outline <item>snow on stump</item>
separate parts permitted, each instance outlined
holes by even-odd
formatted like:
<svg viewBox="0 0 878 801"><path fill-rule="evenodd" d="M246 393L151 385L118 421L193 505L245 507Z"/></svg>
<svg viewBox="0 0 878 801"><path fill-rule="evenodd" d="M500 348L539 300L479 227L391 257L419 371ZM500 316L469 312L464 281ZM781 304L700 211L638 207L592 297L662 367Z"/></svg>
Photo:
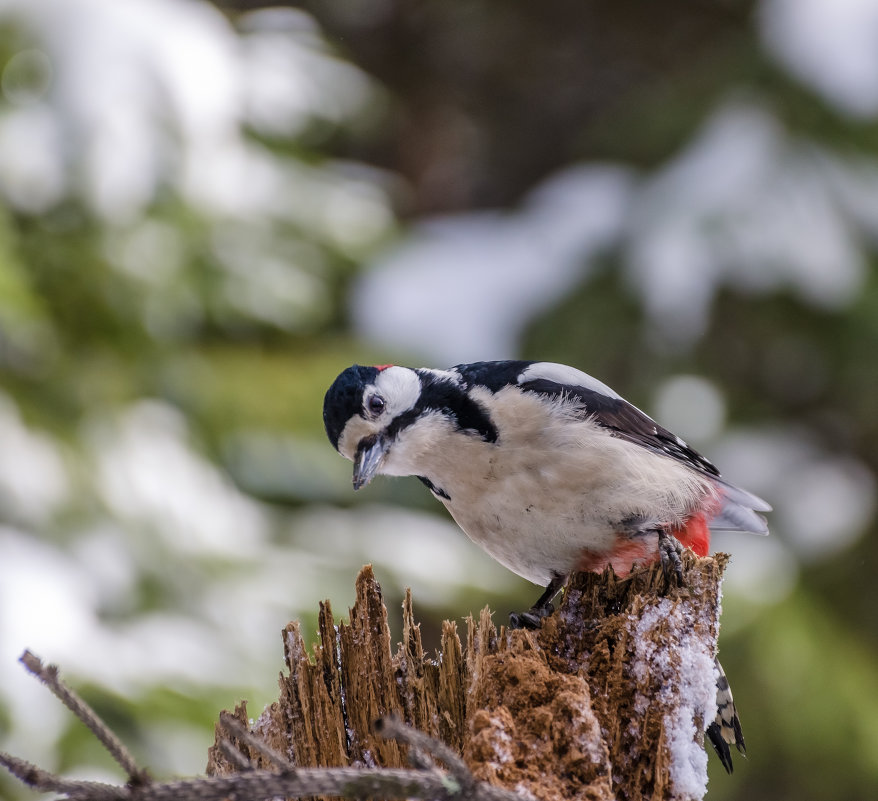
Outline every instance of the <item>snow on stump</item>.
<svg viewBox="0 0 878 801"><path fill-rule="evenodd" d="M321 605L319 640L309 655L296 621L283 631L287 673L280 676L280 697L264 711L251 729L301 767L361 766L408 767L405 746L376 736L370 723L388 713L443 741L462 755L474 777L542 801L561 799L680 799L702 799L707 789L707 755L704 749L704 728L715 712L716 689L714 669L721 579L727 556L699 559L687 551L684 555L683 587L669 587L658 564L639 570L623 579L612 574L578 574L570 580L559 610L544 621L541 631L496 629L486 608L477 620L467 619L464 647L453 622L444 622L440 652L432 656L425 654L409 593L403 605L403 642L392 652L386 609L370 566L363 567L356 581L357 596L348 624L334 622L329 601ZM216 746L209 753L208 774L225 775L237 770ZM244 703L234 713L247 724Z"/></svg>

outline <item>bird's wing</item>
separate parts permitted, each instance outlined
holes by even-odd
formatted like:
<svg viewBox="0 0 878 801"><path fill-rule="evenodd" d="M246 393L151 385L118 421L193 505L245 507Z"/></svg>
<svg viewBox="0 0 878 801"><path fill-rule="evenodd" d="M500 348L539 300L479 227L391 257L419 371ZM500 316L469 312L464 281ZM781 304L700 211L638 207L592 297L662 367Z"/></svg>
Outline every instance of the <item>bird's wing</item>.
<svg viewBox="0 0 878 801"><path fill-rule="evenodd" d="M770 505L756 496L723 480L716 466L677 436L657 423L642 411L625 400L607 386L580 371L561 365L537 362L531 363L521 372L516 383L521 390L574 402L580 406L582 416L605 428L615 436L684 463L690 468L709 477L723 489L723 506L710 523L713 530L739 530L762 534L768 534L766 520L756 512L772 510Z"/></svg>
<svg viewBox="0 0 878 801"><path fill-rule="evenodd" d="M720 475L718 469L708 460L692 448L683 440L658 424L638 408L616 395L610 396L599 390L538 378L522 382L518 385L523 391L532 392L553 398L575 401L579 407L581 416L589 419L608 430L615 436L685 463L688 467L716 479Z"/></svg>

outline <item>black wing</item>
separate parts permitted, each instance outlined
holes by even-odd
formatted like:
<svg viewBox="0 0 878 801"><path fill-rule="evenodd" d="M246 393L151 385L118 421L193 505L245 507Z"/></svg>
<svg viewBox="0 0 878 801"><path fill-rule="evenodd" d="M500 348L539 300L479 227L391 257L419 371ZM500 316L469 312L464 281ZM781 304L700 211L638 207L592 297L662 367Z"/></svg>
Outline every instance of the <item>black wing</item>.
<svg viewBox="0 0 878 801"><path fill-rule="evenodd" d="M460 375L464 388L468 390L475 386L483 386L496 393L505 386L518 385L519 377L525 369L537 363L536 362L519 360L505 360L503 361L487 361L457 365L451 369Z"/></svg>

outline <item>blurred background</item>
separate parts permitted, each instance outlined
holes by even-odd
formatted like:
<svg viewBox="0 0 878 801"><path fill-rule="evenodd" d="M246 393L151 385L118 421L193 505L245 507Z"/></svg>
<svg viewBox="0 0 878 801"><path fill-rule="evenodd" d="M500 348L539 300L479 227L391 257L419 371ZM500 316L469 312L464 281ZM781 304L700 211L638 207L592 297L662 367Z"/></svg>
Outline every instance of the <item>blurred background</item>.
<svg viewBox="0 0 878 801"><path fill-rule="evenodd" d="M410 585L430 645L444 616L459 621L488 602L499 615L528 606L539 591L481 556L416 480L384 479L354 495L350 466L333 451L321 429L322 396L337 373L353 362L445 366L465 361L517 357L567 362L601 378L716 461L726 476L774 503L771 538L717 537L715 546L734 555L725 585L721 654L741 711L750 754L729 778L711 756L711 799L875 799L878 795L878 360L878 5L868 0L682 0L671 5L620 0L491 1L326 0L284 4L188 0L0 0L0 748L74 776L118 780L119 775L88 734L16 661L25 647L56 663L159 777L203 772L218 710L247 697L253 717L276 696L284 623L299 617L313 636L320 599L345 614L359 566L373 561L398 633L403 590ZM0 775L0 798L33 798Z"/></svg>

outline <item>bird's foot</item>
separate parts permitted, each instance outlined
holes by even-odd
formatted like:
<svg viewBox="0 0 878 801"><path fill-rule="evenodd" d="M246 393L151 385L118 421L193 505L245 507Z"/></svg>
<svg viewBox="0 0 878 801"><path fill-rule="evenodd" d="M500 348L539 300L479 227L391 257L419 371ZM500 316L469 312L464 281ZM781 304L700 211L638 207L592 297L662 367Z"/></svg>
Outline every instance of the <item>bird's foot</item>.
<svg viewBox="0 0 878 801"><path fill-rule="evenodd" d="M548 584L544 592L536 602L528 611L519 613L510 613L509 620L510 629L517 629L521 628L535 630L540 628L543 618L547 617L553 613L555 608L551 601L560 590L566 576L560 575L554 575Z"/></svg>
<svg viewBox="0 0 878 801"><path fill-rule="evenodd" d="M658 531L658 548L664 577L668 585L683 586L683 572L681 556L683 551L683 546L677 538L662 529Z"/></svg>
<svg viewBox="0 0 878 801"><path fill-rule="evenodd" d="M540 628L542 624L542 619L551 615L554 611L554 606L551 602L540 607L536 605L527 611L519 613L510 613L509 618L509 625L510 629L523 629L536 630Z"/></svg>

